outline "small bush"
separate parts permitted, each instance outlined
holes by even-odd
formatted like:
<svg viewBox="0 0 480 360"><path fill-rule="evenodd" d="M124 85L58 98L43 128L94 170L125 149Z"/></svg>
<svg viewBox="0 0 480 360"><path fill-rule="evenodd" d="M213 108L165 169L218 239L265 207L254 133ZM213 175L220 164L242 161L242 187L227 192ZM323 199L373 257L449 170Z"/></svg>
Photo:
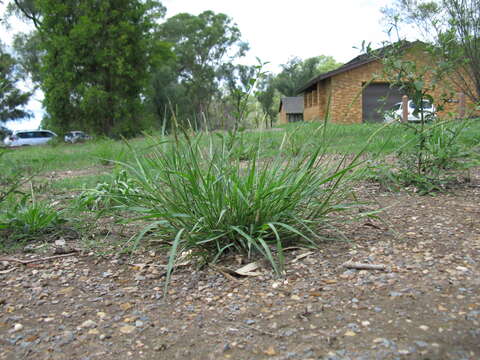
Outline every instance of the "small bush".
<svg viewBox="0 0 480 360"><path fill-rule="evenodd" d="M464 141L464 133L468 126L468 121L446 121L423 126L408 124L392 125L403 128L404 133L411 132L405 138L405 143L394 152L394 161L390 162L380 161L375 162L369 161L363 173L364 178L375 181L388 190L397 190L403 187L413 188L415 192L423 195L438 191L444 191L448 185L457 181L457 170L465 170L477 164L474 154L475 143Z"/></svg>
<svg viewBox="0 0 480 360"><path fill-rule="evenodd" d="M284 261L283 249L288 244L301 242L313 245L320 238L317 228L328 221L328 215L345 209L342 202L348 190L343 186L349 178L358 158L347 164L343 160L335 167L331 167L322 162L323 148L319 146L310 154L299 157L286 159L280 155L268 160L259 160L254 152L248 160L241 161L237 156L232 156L231 135L221 137L221 141L215 145L212 138L207 139L208 146L201 146L202 136L160 143L146 157L136 153L135 161L124 165L129 175L132 187L139 190L121 195L113 190L110 195L117 200L122 210L137 212L139 220L146 221L150 224L139 234L139 239L147 232L154 232L163 239L170 250L167 283L178 254L187 251L207 262L214 262L225 253L231 251L242 253L249 257L257 253L267 259L278 274L283 273Z"/></svg>
<svg viewBox="0 0 480 360"><path fill-rule="evenodd" d="M461 143L461 136L467 124L467 121L450 121L448 122L442 122L428 126L422 127L421 130L414 128L415 136L413 146L403 148L397 152L398 158L397 170L395 175L398 182L405 186L413 186L418 194L426 194L436 191L441 191L456 178L451 170L465 169L474 165L470 160L472 153L472 148Z"/></svg>

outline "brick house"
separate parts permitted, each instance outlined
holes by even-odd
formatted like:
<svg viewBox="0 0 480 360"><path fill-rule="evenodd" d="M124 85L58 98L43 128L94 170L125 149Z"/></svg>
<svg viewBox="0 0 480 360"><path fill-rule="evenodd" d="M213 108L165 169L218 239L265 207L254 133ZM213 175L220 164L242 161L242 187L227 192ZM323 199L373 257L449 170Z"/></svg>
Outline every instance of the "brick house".
<svg viewBox="0 0 480 360"><path fill-rule="evenodd" d="M304 103L303 95L296 97L283 97L280 102L279 109L279 124L285 124L290 122L294 122L303 121Z"/></svg>
<svg viewBox="0 0 480 360"><path fill-rule="evenodd" d="M385 48L374 51L378 56L361 55L353 59L337 69L320 75L310 81L299 90L304 99L304 121L324 120L327 115L332 123L348 123L379 122L383 121L383 114L396 103L400 102L403 94L398 88L392 88L382 74L384 64L379 60ZM429 57L425 51L422 42L411 42L404 45L404 58L413 60L418 64L428 64ZM455 110L454 105L455 101L451 85L446 82L436 87L435 93L431 94L435 99L445 98L447 92L452 104L447 104L444 112Z"/></svg>

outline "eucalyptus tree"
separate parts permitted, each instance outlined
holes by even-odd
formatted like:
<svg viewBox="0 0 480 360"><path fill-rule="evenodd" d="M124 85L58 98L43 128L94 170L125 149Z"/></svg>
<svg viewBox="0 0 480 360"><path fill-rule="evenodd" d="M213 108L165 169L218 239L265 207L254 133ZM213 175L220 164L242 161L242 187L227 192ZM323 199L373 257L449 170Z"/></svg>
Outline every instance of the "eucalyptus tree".
<svg viewBox="0 0 480 360"><path fill-rule="evenodd" d="M226 63L231 63L243 56L248 49L248 45L241 40L241 32L231 18L224 14L206 11L198 15L184 13L178 14L168 19L159 27L159 40L169 43L176 59L176 71L178 75L176 82L184 87L186 96L190 99L197 119L202 116L208 115L210 106L215 94L219 92L219 83L222 76L222 66Z"/></svg>
<svg viewBox="0 0 480 360"><path fill-rule="evenodd" d="M264 117L266 125L272 126L276 118L278 113L279 99L278 93L275 88L274 83L274 76L270 74L261 79L260 79L257 91L255 92L255 96L261 107Z"/></svg>
<svg viewBox="0 0 480 360"><path fill-rule="evenodd" d="M319 56L310 58L303 60L297 57L292 58L285 64L281 65L282 71L277 76L275 80L275 88L284 96L296 96L298 93L298 89L302 87L303 85L316 76L334 69L342 65L330 56L321 55Z"/></svg>

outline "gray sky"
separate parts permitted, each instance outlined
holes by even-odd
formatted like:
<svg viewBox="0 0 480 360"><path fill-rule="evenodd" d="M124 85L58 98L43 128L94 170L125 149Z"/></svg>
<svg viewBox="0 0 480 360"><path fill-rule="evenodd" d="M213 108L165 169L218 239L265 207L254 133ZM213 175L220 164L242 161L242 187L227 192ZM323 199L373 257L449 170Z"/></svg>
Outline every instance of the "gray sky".
<svg viewBox="0 0 480 360"><path fill-rule="evenodd" d="M358 55L359 51L354 46L360 47L363 40L377 44L388 38L381 24L382 15L380 9L392 1L386 0L295 0L291 1L279 0L245 0L241 1L225 0L203 0L199 1L185 0L164 0L163 4L167 7L167 17L183 12L198 14L206 10L225 13L237 23L244 39L251 44L250 56L254 59L256 56L275 65L286 63L289 57L297 56L303 59L319 55L331 55L338 61L345 62Z"/></svg>
<svg viewBox="0 0 480 360"><path fill-rule="evenodd" d="M338 61L345 62L358 55L362 41L371 42L374 47L378 46L381 42L388 39L382 19L381 8L391 2L390 0L297 0L293 1L277 0L163 0L162 2L167 8L167 18L184 11L196 15L206 10L211 10L217 13L221 12L231 17L242 33L243 39L250 44L250 50L245 62L254 64L256 56L270 63L268 70L277 72L280 64L286 63L290 57L297 56L303 59L319 55L331 55ZM15 128L34 128L39 125L41 118L40 104L41 94L31 102L30 107L36 115L34 120L8 125ZM8 32L2 30L2 41L8 44L12 33L26 28L19 22L15 22L12 30Z"/></svg>

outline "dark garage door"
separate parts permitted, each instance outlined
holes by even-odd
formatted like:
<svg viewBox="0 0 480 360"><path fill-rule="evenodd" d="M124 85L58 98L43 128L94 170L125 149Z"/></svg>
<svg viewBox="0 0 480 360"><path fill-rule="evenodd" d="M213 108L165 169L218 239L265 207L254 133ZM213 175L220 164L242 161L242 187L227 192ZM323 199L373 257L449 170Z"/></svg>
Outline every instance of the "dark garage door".
<svg viewBox="0 0 480 360"><path fill-rule="evenodd" d="M400 102L403 94L398 88L392 87L387 83L373 83L364 88L362 96L363 122L382 122L384 118L384 113L393 107L396 103Z"/></svg>

